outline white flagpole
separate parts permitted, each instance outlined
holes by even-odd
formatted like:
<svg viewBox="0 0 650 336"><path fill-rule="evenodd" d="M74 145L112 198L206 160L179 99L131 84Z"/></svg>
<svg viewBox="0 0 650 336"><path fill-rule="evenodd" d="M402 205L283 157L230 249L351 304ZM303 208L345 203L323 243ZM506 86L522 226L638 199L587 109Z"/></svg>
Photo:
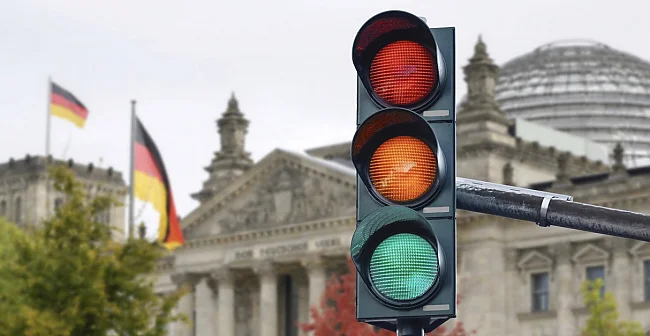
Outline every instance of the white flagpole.
<svg viewBox="0 0 650 336"><path fill-rule="evenodd" d="M132 99L131 104L131 132L130 155L130 179L129 202L129 217L127 225L128 225L127 233L129 238L132 238L134 233L134 221L135 209L134 205L135 197L134 193L135 157L135 149L136 121L136 114L135 109L136 101Z"/></svg>
<svg viewBox="0 0 650 336"><path fill-rule="evenodd" d="M46 159L50 154L50 149L51 127L51 104L52 86L52 82L51 77L48 77L47 88L47 103L46 130L46 152L45 150Z"/></svg>
<svg viewBox="0 0 650 336"><path fill-rule="evenodd" d="M45 163L46 173L48 178L46 178L45 203L46 207L45 212L45 218L47 219L51 213L50 208L50 188L49 169L48 171L49 163L49 158L51 154L51 111L52 89L52 81L51 77L48 77L47 86L47 103L46 130L46 140Z"/></svg>

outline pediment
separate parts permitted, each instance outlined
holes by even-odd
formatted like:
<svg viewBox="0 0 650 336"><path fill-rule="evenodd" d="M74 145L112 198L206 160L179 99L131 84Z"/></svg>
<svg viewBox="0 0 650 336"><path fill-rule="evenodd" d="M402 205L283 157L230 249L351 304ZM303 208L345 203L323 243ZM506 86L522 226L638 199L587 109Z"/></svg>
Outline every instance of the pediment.
<svg viewBox="0 0 650 336"><path fill-rule="evenodd" d="M552 266L553 260L545 255L537 251L530 251L521 258L517 265L520 269L524 270L539 269L549 268Z"/></svg>
<svg viewBox="0 0 650 336"><path fill-rule="evenodd" d="M636 257L641 258L650 256L650 243L641 241L635 243L630 252Z"/></svg>
<svg viewBox="0 0 650 336"><path fill-rule="evenodd" d="M210 200L191 213L183 225L183 229L186 239L194 239L208 235L227 234L243 231L263 229L279 226L354 215L356 202L356 180L354 171L346 167L298 153L276 150L263 159L246 173Z"/></svg>
<svg viewBox="0 0 650 336"><path fill-rule="evenodd" d="M576 251L572 257L572 260L577 263L599 262L605 260L609 257L609 252L593 244L587 244Z"/></svg>

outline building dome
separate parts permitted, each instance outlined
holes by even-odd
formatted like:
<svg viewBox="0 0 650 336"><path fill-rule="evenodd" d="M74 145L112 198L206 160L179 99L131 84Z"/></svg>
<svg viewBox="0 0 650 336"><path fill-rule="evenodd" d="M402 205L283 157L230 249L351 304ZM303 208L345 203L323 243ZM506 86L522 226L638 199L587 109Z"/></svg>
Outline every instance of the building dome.
<svg viewBox="0 0 650 336"><path fill-rule="evenodd" d="M612 148L619 142L625 147L627 163L631 165L640 164L640 160L650 158L650 63L637 57L596 42L588 41L562 41L544 45L531 52L507 62L501 67L496 87L496 98L505 114L510 118L521 118L597 142Z"/></svg>

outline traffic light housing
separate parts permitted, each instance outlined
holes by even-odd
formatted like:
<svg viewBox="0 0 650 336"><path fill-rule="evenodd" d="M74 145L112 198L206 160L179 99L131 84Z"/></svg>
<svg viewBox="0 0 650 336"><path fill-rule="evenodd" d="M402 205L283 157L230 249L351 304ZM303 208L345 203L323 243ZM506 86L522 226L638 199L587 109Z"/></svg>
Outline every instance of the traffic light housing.
<svg viewBox="0 0 650 336"><path fill-rule="evenodd" d="M352 238L351 255L357 271L357 320L396 332L397 320L407 320L419 324L427 333L456 315L456 212L455 85L455 41L454 28L430 28L422 19L404 11L387 11L372 17L359 30L353 44L353 63L357 72L357 129L352 142L352 160L357 172L357 228Z"/></svg>

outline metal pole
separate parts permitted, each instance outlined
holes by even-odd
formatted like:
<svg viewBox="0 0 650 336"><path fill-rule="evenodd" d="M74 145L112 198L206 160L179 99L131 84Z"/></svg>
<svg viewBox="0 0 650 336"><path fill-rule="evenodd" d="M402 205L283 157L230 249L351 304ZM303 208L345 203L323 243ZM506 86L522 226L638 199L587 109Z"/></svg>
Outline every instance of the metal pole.
<svg viewBox="0 0 650 336"><path fill-rule="evenodd" d="M46 112L47 110L46 119L46 149L45 151L46 159L50 154L51 122L51 108L52 84L51 77L48 77L47 86L47 107Z"/></svg>
<svg viewBox="0 0 650 336"><path fill-rule="evenodd" d="M555 226L596 233L650 242L650 215L574 202L573 197L528 189L462 178L456 178L457 208L459 209L533 222L542 227Z"/></svg>
<svg viewBox="0 0 650 336"><path fill-rule="evenodd" d="M48 76L47 85L47 98L46 100L47 104L46 113L47 111L46 120L46 138L45 161L44 165L46 177L45 182L46 183L45 190L45 219L49 218L50 212L50 190L49 167L49 159L51 151L51 114L52 92L52 82L51 77Z"/></svg>
<svg viewBox="0 0 650 336"><path fill-rule="evenodd" d="M131 104L131 128L130 151L130 172L129 170L130 177L129 200L129 219L127 224L128 226L127 230L128 238L132 238L134 233L134 203L135 199L134 194L135 153L135 141L136 119L136 114L135 109L136 101L132 99Z"/></svg>
<svg viewBox="0 0 650 336"><path fill-rule="evenodd" d="M399 336L424 336L425 334L423 327L422 329L422 324L415 320L403 319L405 320L399 319L397 320L396 335Z"/></svg>

